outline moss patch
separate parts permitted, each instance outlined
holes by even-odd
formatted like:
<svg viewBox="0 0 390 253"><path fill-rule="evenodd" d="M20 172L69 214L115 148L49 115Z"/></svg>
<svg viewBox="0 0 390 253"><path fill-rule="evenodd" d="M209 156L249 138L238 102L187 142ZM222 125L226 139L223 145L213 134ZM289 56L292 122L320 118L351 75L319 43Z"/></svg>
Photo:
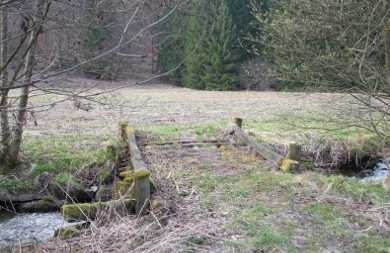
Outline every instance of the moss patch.
<svg viewBox="0 0 390 253"><path fill-rule="evenodd" d="M135 205L135 201L130 199L124 200L116 200L105 202L87 203L66 205L62 206L61 210L63 215L65 219L70 220L78 220L95 219L99 211L110 210L108 209L118 210L124 207L130 212L134 212Z"/></svg>
<svg viewBox="0 0 390 253"><path fill-rule="evenodd" d="M281 163L280 168L283 172L291 172L293 171L299 166L299 162L289 159L283 159Z"/></svg>
<svg viewBox="0 0 390 253"><path fill-rule="evenodd" d="M134 178L139 178L139 179L143 178L148 177L150 176L150 172L147 170L138 170L134 172Z"/></svg>

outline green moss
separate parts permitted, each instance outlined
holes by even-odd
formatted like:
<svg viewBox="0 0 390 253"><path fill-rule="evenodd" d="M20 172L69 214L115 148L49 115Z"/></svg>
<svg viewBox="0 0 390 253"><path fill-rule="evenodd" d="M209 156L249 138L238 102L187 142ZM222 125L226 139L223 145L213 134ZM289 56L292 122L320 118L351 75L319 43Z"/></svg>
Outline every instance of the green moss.
<svg viewBox="0 0 390 253"><path fill-rule="evenodd" d="M137 131L135 129L131 127L127 127L127 133L129 134L133 134Z"/></svg>
<svg viewBox="0 0 390 253"><path fill-rule="evenodd" d="M129 212L134 212L135 206L135 201L131 199L126 199L124 200L116 200L104 202L88 203L77 204L63 205L61 209L63 215L65 219L70 220L80 220L95 219L98 211L112 209L116 210L124 206Z"/></svg>
<svg viewBox="0 0 390 253"><path fill-rule="evenodd" d="M134 178L139 179L143 178L148 177L150 176L150 172L147 170L138 170L134 172Z"/></svg>
<svg viewBox="0 0 390 253"><path fill-rule="evenodd" d="M283 159L281 163L280 169L284 172L292 172L298 165L299 167L299 162L289 159Z"/></svg>
<svg viewBox="0 0 390 253"><path fill-rule="evenodd" d="M121 172L120 171L119 175L121 178L132 177L134 172L130 170L126 170Z"/></svg>
<svg viewBox="0 0 390 253"><path fill-rule="evenodd" d="M101 204L100 202L96 203L85 203L81 204L63 205L61 210L63 215L65 219L72 220L77 220L94 219L96 216L98 209Z"/></svg>

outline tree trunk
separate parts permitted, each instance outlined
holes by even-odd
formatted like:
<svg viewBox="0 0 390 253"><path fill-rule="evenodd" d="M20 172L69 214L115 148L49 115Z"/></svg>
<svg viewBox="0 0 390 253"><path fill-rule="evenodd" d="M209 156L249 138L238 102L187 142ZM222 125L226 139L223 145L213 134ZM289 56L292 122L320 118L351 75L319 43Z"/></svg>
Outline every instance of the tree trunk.
<svg viewBox="0 0 390 253"><path fill-rule="evenodd" d="M24 60L24 75L22 92L19 98L19 102L17 110L16 121L15 125L12 132L13 137L9 149L8 154L7 165L12 168L18 162L19 158L20 149L22 141L24 126L26 122L27 118L27 109L29 98L30 88L32 84L32 80L34 65L35 51L38 38L41 32L42 26L45 20L46 15L49 7L48 5L45 13L45 4L47 0L38 0L36 6L35 14L31 21L30 27L31 27L28 44L29 48Z"/></svg>
<svg viewBox="0 0 390 253"><path fill-rule="evenodd" d="M388 20L385 26L384 32L385 54L385 77L388 85L390 86L390 20Z"/></svg>
<svg viewBox="0 0 390 253"><path fill-rule="evenodd" d="M7 6L3 5L0 10L0 44L0 64L3 69L0 74L1 82L1 87L6 87L9 85L8 80L8 66L5 66L7 62L8 58L8 13ZM0 105L0 125L1 129L0 150L0 163L2 163L6 160L5 156L9 148L10 136L11 135L10 130L8 115L8 96L9 90L4 90L1 92ZM0 167L0 173L5 171L1 171Z"/></svg>

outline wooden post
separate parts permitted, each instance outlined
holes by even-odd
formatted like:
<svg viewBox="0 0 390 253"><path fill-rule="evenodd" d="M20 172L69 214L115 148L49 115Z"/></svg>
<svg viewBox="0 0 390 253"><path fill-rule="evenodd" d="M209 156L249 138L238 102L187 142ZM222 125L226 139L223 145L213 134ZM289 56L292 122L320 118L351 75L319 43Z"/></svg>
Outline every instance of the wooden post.
<svg viewBox="0 0 390 253"><path fill-rule="evenodd" d="M135 183L135 191L136 207L136 211L137 215L139 215L149 208L150 197L151 193L150 186L150 172L146 170L139 170L134 173Z"/></svg>
<svg viewBox="0 0 390 253"><path fill-rule="evenodd" d="M234 124L240 128L242 128L243 123L243 119L241 118L234 118L233 121L234 119Z"/></svg>
<svg viewBox="0 0 390 253"><path fill-rule="evenodd" d="M120 133L121 143L125 143L127 146L128 132L127 134L128 123L126 122L120 122L119 126L120 128Z"/></svg>
<svg viewBox="0 0 390 253"><path fill-rule="evenodd" d="M239 126L235 124L231 126L230 126L226 129L224 134L226 137L233 138L233 140L237 143L243 143L249 147L255 153L261 156L267 160L272 161L276 166L280 160L284 157L282 156L273 150L272 145L271 145L265 142L258 142L254 139L252 138L239 127Z"/></svg>
<svg viewBox="0 0 390 253"><path fill-rule="evenodd" d="M287 159L288 159L299 162L301 159L301 150L302 150L300 145L294 142L289 144L288 149Z"/></svg>
<svg viewBox="0 0 390 253"><path fill-rule="evenodd" d="M285 172L289 172L297 170L299 167L299 163L301 159L301 147L299 144L292 142L294 143L290 143L288 147L288 153L285 159L281 160L280 169Z"/></svg>

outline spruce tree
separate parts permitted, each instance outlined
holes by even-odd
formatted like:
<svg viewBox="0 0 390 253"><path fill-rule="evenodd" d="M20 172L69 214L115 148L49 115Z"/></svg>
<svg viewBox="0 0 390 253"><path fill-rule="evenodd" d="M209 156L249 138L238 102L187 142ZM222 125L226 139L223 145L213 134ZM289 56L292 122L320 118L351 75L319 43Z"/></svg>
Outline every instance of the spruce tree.
<svg viewBox="0 0 390 253"><path fill-rule="evenodd" d="M270 0L199 0L192 2L185 6L186 11L176 13L172 19L174 22L170 22L162 29L169 35L163 39L162 47L159 53L159 63L162 70L170 70L173 66L177 66L180 62L184 62L183 66L180 70L175 72L170 78L177 82L180 81L185 86L190 88L203 89L223 90L234 89L238 88L238 73L239 65L251 55L251 49L253 42L247 39L251 37L251 33L258 33L257 29L253 29L251 23L254 19L251 13L251 3L259 4L266 9L269 8ZM171 36L176 32L177 36Z"/></svg>
<svg viewBox="0 0 390 253"><path fill-rule="evenodd" d="M205 6L206 6L204 1L198 1L193 3L192 9L194 14L188 17L185 24L186 29L184 35L184 65L183 82L184 86L191 88L198 89L205 89L206 87L202 81L201 77L204 73L204 66L206 58L204 46L208 27L204 17Z"/></svg>
<svg viewBox="0 0 390 253"><path fill-rule="evenodd" d="M236 89L238 83L237 56L236 52L234 50L234 46L236 35L236 31L227 5L224 0L215 0L209 2L209 14L208 29L209 31L207 39L202 47L203 53L205 56L202 63L203 67L200 78L206 90L229 90Z"/></svg>

